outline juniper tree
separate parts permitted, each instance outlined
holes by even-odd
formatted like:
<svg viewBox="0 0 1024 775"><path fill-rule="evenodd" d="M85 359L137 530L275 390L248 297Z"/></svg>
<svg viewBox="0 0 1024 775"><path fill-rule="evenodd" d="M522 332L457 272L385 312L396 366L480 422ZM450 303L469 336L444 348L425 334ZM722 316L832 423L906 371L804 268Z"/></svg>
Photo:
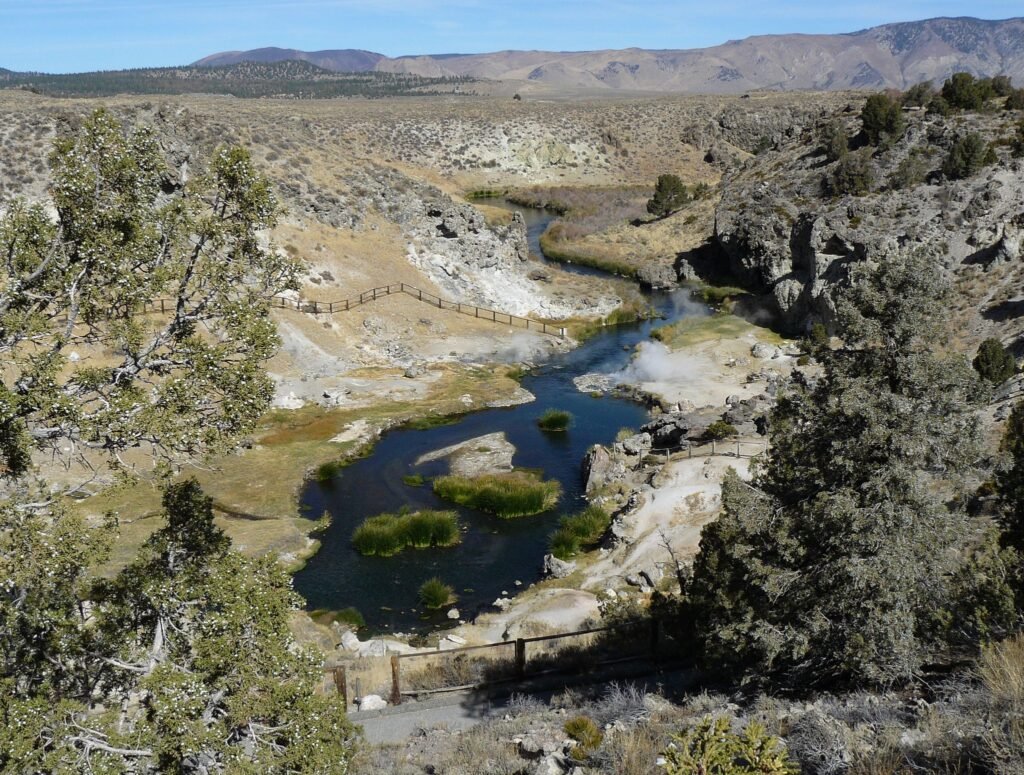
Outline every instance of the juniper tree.
<svg viewBox="0 0 1024 775"><path fill-rule="evenodd" d="M1 561L8 583L0 608L0 640L4 655L0 716L5 722L0 738L0 770L50 773L263 772L344 773L352 748L352 733L337 702L314 693L320 678L319 660L293 644L287 620L299 603L286 572L271 558L251 560L230 549L227 537L214 525L211 503L192 479L170 486L163 498L167 524L147 541L138 558L109 583L90 582L88 566L104 548L99 533L93 546L83 544L84 526L67 514L6 511Z"/></svg>
<svg viewBox="0 0 1024 775"><path fill-rule="evenodd" d="M905 126L900 103L883 93L877 93L869 96L862 110L861 115L863 130L869 144L875 146L886 140L896 140L903 132Z"/></svg>
<svg viewBox="0 0 1024 775"><path fill-rule="evenodd" d="M685 185L678 176L671 174L663 174L658 177L654 194L647 204L647 212L659 218L663 218L682 208L690 199L690 195Z"/></svg>
<svg viewBox="0 0 1024 775"><path fill-rule="evenodd" d="M125 471L140 460L175 461L220 448L251 428L272 399L272 384L262 368L279 341L268 313L268 297L295 284L297 264L264 243L260 233L274 225L277 207L267 181L258 174L244 148L225 148L216 153L207 171L175 190L154 134L145 127L126 132L109 112L94 113L76 134L58 139L51 157L53 215L43 205L14 201L0 219L0 355L6 364L0 379L0 464L9 478L29 470L33 451L44 450L69 465L80 462L89 470L103 462ZM163 298L163 311L154 312L151 302Z"/></svg>
<svg viewBox="0 0 1024 775"><path fill-rule="evenodd" d="M723 511L719 519L704 529L689 596L707 662L748 676L800 686L845 681L861 684L889 684L914 676L931 649L932 613L946 604L945 580L957 567L968 524L946 496L976 454L978 434L975 408L983 391L965 358L935 352L945 288L933 263L915 253L853 268L849 287L836 299L842 346L815 348L824 373L812 387L793 385L771 417L771 454L748 484L732 473L723 484Z"/></svg>

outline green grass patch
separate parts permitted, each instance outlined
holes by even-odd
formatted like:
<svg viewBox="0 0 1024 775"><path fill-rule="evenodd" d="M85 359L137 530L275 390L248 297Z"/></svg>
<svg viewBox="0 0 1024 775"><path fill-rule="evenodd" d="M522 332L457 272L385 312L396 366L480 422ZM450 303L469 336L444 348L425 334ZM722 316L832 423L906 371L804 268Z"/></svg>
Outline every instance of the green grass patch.
<svg viewBox="0 0 1024 775"><path fill-rule="evenodd" d="M433 489L438 496L454 503L490 513L502 518L512 518L536 514L552 508L557 502L561 494L561 484L555 480L544 480L540 475L520 470L508 473L492 474L475 477L445 476L435 479Z"/></svg>
<svg viewBox="0 0 1024 775"><path fill-rule="evenodd" d="M426 478L420 474L413 474L409 475L402 476L402 481L407 485L417 487L424 485L426 481Z"/></svg>
<svg viewBox="0 0 1024 775"><path fill-rule="evenodd" d="M549 432L563 432L567 431L571 424L573 418L571 413L567 411L553 408L548 408L537 420L537 424L542 431Z"/></svg>
<svg viewBox="0 0 1024 775"><path fill-rule="evenodd" d="M748 291L740 287L731 285L705 285L699 288L699 297L707 304L714 307L719 307L727 301L742 296L748 295Z"/></svg>
<svg viewBox="0 0 1024 775"><path fill-rule="evenodd" d="M318 609L310 612L310 617L319 624L328 626L335 622L348 625L352 630L356 631L366 628L366 623L364 617L358 609L354 607L348 607L337 611L325 609Z"/></svg>
<svg viewBox="0 0 1024 775"><path fill-rule="evenodd" d="M463 198L468 201L488 199L495 199L504 198L508 189L479 189L471 190L463 194Z"/></svg>
<svg viewBox="0 0 1024 775"><path fill-rule="evenodd" d="M461 418L448 415L428 415L423 417L413 418L407 422L406 427L416 430L428 430L433 428L451 425L458 423Z"/></svg>
<svg viewBox="0 0 1024 775"><path fill-rule="evenodd" d="M566 560L577 554L582 550L597 544L608 529L611 519L605 510L592 504L579 513L561 517L558 530L553 533L549 542L549 548L552 554L559 559Z"/></svg>
<svg viewBox="0 0 1024 775"><path fill-rule="evenodd" d="M387 513L367 518L353 533L352 542L355 549L365 556L390 557L407 548L451 547L461 541L456 513L448 511L418 511L393 514Z"/></svg>
<svg viewBox="0 0 1024 775"><path fill-rule="evenodd" d="M457 597L454 593L453 587L445 583L438 578L434 577L422 583L418 591L419 600L426 608L435 610L452 604L457 601Z"/></svg>
<svg viewBox="0 0 1024 775"><path fill-rule="evenodd" d="M322 484L331 482L336 475L345 467L346 461L330 461L322 464L317 467L314 473L314 477L316 481Z"/></svg>

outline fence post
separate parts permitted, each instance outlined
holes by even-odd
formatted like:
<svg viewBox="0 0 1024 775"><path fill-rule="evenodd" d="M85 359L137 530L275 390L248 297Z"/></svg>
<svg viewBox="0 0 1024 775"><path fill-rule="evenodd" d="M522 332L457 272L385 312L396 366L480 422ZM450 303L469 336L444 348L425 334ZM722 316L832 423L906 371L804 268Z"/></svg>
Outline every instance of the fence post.
<svg viewBox="0 0 1024 775"><path fill-rule="evenodd" d="M711 444L712 449L711 453L713 457L716 453L716 444L715 439L712 439Z"/></svg>
<svg viewBox="0 0 1024 775"><path fill-rule="evenodd" d="M345 669L342 665L333 669L333 677L337 693L342 697L343 708L346 712L348 708L347 695L347 681Z"/></svg>
<svg viewBox="0 0 1024 775"><path fill-rule="evenodd" d="M526 656L526 641L522 638L518 638L515 642L515 672L517 677L521 679L525 676Z"/></svg>
<svg viewBox="0 0 1024 775"><path fill-rule="evenodd" d="M401 704L400 678L400 659L398 655L393 655L391 658L392 684L392 689L390 701L392 705L396 706Z"/></svg>

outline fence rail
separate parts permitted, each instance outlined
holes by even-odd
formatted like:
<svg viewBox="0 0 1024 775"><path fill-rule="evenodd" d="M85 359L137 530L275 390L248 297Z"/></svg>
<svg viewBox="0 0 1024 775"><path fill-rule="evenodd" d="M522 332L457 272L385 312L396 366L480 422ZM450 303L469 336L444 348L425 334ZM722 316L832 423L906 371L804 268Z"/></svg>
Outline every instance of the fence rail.
<svg viewBox="0 0 1024 775"><path fill-rule="evenodd" d="M308 314L332 314L349 311L370 302L396 294L403 294L441 310L448 310L497 324L522 328L561 338L566 336L567 328L531 318L513 315L488 308L447 300L437 295L405 283L396 283L370 289L350 298L337 301L323 301L296 299L280 296L270 297L270 305L275 308L286 309ZM156 299L143 303L143 312L169 313L175 309L175 301L171 299Z"/></svg>

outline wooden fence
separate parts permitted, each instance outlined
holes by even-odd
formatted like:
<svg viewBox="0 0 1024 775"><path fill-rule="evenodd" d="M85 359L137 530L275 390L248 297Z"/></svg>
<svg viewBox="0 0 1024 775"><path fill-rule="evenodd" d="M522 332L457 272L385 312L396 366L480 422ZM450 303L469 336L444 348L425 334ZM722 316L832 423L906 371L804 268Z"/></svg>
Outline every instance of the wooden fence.
<svg viewBox="0 0 1024 775"><path fill-rule="evenodd" d="M658 659L663 627L660 620L652 619L557 634L528 637L488 644L418 652L390 656L391 674L390 704L397 705L406 697L482 688L544 675L570 672L574 669L584 669L641 659ZM424 667L420 671L439 678L447 673L436 665L443 660L465 660L471 653L477 664L486 666L480 679L471 682L418 688L410 687L407 680L411 673L402 667L419 661ZM346 703L349 690L345 665L329 665L324 668L325 675ZM621 638L603 653L593 645L599 637L614 638L617 632ZM575 641L575 648L566 648L569 641ZM590 640L589 644L580 645L583 638ZM630 646L635 650L626 654Z"/></svg>
<svg viewBox="0 0 1024 775"><path fill-rule="evenodd" d="M315 301L276 296L270 298L270 305L276 308L287 309L309 314L332 314L349 311L364 304L395 294L404 294L438 309L452 311L497 324L533 331L562 338L566 337L566 328L535 319L513 315L492 309L464 303L450 301L422 289L403 283L397 283L370 289L354 297L337 301ZM157 299L143 303L143 312L168 313L174 311L175 301L168 299Z"/></svg>

